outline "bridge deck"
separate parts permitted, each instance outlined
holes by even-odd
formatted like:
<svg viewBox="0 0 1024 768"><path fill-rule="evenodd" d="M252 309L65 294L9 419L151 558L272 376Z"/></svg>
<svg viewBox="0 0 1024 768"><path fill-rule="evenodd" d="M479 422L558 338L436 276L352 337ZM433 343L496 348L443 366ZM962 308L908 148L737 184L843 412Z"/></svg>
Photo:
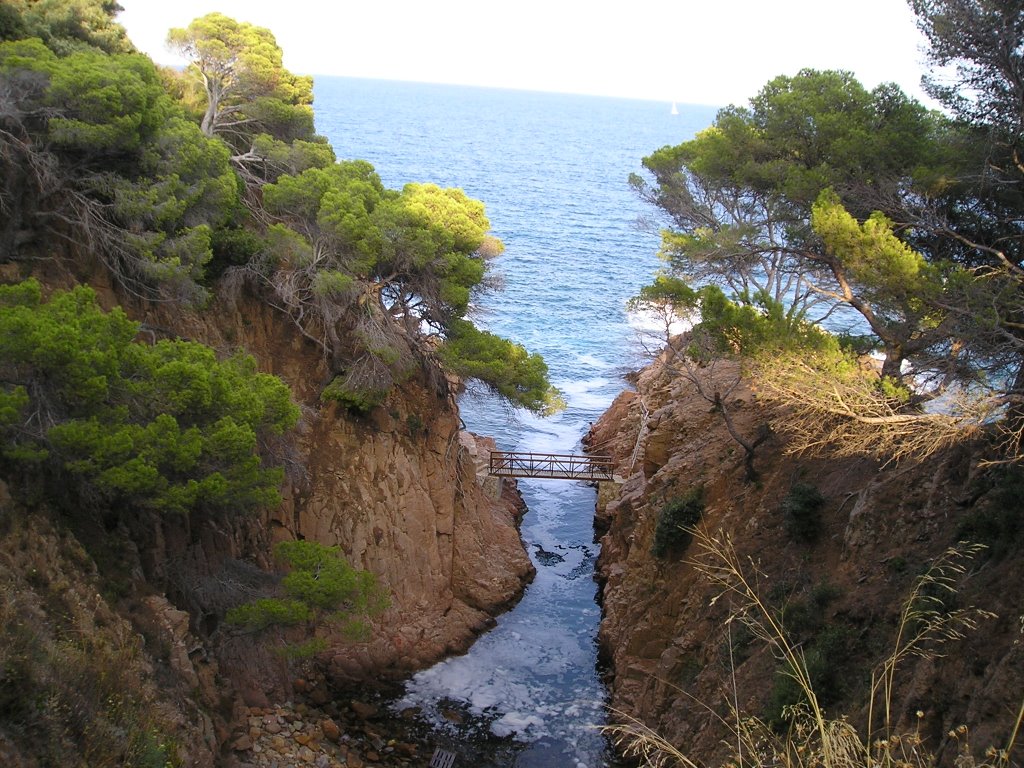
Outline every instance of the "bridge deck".
<svg viewBox="0 0 1024 768"><path fill-rule="evenodd" d="M489 475L501 477L567 479L597 481L613 481L613 463L611 457L568 454L551 454L494 451L490 453Z"/></svg>

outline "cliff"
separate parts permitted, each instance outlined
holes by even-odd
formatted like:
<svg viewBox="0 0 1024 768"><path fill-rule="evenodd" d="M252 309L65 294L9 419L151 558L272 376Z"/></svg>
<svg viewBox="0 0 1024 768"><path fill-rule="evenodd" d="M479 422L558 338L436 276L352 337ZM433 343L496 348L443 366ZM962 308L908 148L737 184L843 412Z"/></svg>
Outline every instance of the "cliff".
<svg viewBox="0 0 1024 768"><path fill-rule="evenodd" d="M144 340L173 336L203 342L226 354L239 348L255 356L261 369L284 378L302 409L301 425L272 449L285 461L284 503L253 518L221 519L149 515L104 528L101 520L70 522L49 514L40 501L3 499L0 568L4 569L4 598L0 605L9 619L24 605L34 618L28 635L57 649L63 630L52 616L54 583L66 585L67 622L78 632L91 633L96 623L109 628L96 635L103 647L127 643L133 649L131 699L175 739L175 750L187 765L212 765L244 723L247 709L293 699L296 678L309 700L323 704L337 686L399 676L465 649L496 615L517 600L534 571L517 532L523 508L514 484L499 485L481 470L493 442L462 430L454 397L414 377L390 394L385 404L361 418L317 399L328 373L320 353L281 315L251 294L217 302L200 312L129 302L94 279L105 305L121 304L143 325ZM313 661L287 662L276 650L282 639L301 640L299 634L254 634L224 625L224 611L265 591L274 582L273 543L300 538L339 547L352 566L373 572L391 605L372 621L370 640L354 643L329 626L317 629L328 648ZM36 765L13 720L0 727L0 751L5 765ZM48 567L38 585L26 580L38 561ZM52 286L69 284L64 274L47 282ZM48 676L43 661L32 679ZM18 553L35 550L47 553L29 557Z"/></svg>
<svg viewBox="0 0 1024 768"><path fill-rule="evenodd" d="M938 596L944 611L974 606L994 613L965 637L931 647L899 666L892 703L898 733L918 729L945 764L957 755L957 745L945 735L961 724L969 726L971 747L1005 746L1024 690L1021 637L1024 596L1017 587L1024 576L1020 529L1020 473L983 465L980 449L963 447L921 462L882 467L871 461L790 456L778 432L756 450L754 482L746 478L742 449L729 435L721 415L685 379L670 376L662 358L637 375L635 391L624 392L593 427L587 440L591 449L615 454L624 483L601 489L597 513L602 549L598 566L604 614L600 632L601 652L609 667L611 707L650 726L698 763L714 762L726 755L734 709L781 723L781 705L798 701L770 650L735 618L741 606L709 582L692 560L702 558L696 544L677 541L652 554L660 516L683 499L702 499L701 527L730 539L763 600L782 620L808 661L820 700L831 715L846 713L859 728L866 722L871 673L894 646L900 611L916 579L948 548L964 537L985 542L990 548L969 562L954 591ZM778 424L787 414L766 410L749 386L739 385L729 404L739 433L752 436L764 425ZM800 505L795 499L809 488L816 490L821 503Z"/></svg>
<svg viewBox="0 0 1024 768"><path fill-rule="evenodd" d="M496 615L517 599L534 572L517 533L523 508L513 485L499 486L479 470L477 458L493 448L493 442L462 431L453 395L442 396L413 379L391 394L386 402L365 417L353 416L335 404L321 404L317 398L328 373L322 356L266 304L245 295L202 316L168 318L158 311L148 314L149 325L174 328L176 332L220 349L239 347L256 356L261 368L286 380L304 410L297 437L287 446L289 475L282 506L268 511L255 530L265 542L299 538L341 547L351 565L373 572L390 598L390 608L374 621L372 641L356 644L332 639L329 670L337 681L355 681L412 671L466 648ZM202 547L193 557L214 569L246 554L238 545ZM241 654L228 670L243 680L252 661ZM248 681L250 703L258 703L267 679ZM176 556L167 552L158 558L168 563Z"/></svg>

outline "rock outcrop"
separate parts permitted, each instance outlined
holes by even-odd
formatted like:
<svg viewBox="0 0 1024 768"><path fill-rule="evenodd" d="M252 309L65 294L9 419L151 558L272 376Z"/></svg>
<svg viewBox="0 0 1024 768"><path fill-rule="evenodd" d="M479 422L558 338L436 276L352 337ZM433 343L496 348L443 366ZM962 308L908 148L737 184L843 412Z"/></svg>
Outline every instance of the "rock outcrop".
<svg viewBox="0 0 1024 768"><path fill-rule="evenodd" d="M480 469L494 443L464 431L451 387L430 386L416 375L391 392L384 404L362 418L318 397L329 376L322 354L286 317L254 297L242 295L234 303L224 300L202 312L182 312L180 308L127 304L126 311L142 323L144 339L181 338L203 342L226 354L238 349L254 355L260 368L288 382L303 413L297 431L269 448L285 465L284 503L256 518L221 519L144 514L119 522L114 530L88 523L77 532L91 557L101 551L118 552L99 567L118 598L105 608L160 652L148 658L171 696L191 702L177 721L200 745L189 752L188 764L207 765L220 750L230 753L228 742L250 707L268 707L292 697L294 674L272 641L224 626L225 609L266 593L275 580L272 546L280 540L305 539L340 548L352 566L373 572L391 605L372 620L370 641L354 643L327 627L318 629L328 648L318 658L321 691L334 685L401 676L463 649L521 594L534 572L517 531L524 507L513 482L501 485ZM94 284L107 307L124 301L99 279ZM50 287L70 284L63 273L47 283Z"/></svg>
<svg viewBox="0 0 1024 768"><path fill-rule="evenodd" d="M317 398L329 376L323 358L315 347L288 326L287 319L258 300L242 298L205 315L166 317L155 311L146 317L152 327L166 328L224 350L235 345L255 355L262 368L283 378L291 387L304 412L297 436L281 447L289 474L284 503L241 536L203 546L203 535L221 538L216 530L198 536L203 558L246 557L267 567L265 554L275 541L302 538L341 548L352 566L372 572L390 597L390 608L373 622L373 640L356 646L339 638L332 643L333 669L339 679L349 680L408 672L465 649L474 637L493 623L493 617L518 599L534 572L517 529L524 510L514 483L497 484L477 458L486 457L494 441L472 435L463 429L452 393L438 393L413 378L391 393L384 404L366 416L355 416L333 403L323 403ZM251 663L240 657L238 675ZM182 555L164 552L164 563Z"/></svg>
<svg viewBox="0 0 1024 768"><path fill-rule="evenodd" d="M864 460L787 456L785 440L779 433L760 446L755 457L756 481L746 481L743 451L727 432L722 417L685 379L672 377L660 360L637 376L636 391L623 393L589 432L588 444L618 457L622 485L601 490L597 526L606 529L598 566L604 614L600 632L600 650L608 665L612 707L647 724L700 763L722 758L734 710L767 718L775 717L786 692L771 652L734 618L743 606L714 587L692 562L701 552L685 540L658 557L651 550L660 514L674 501L700 489L703 505L701 527L728 538L757 584L763 600L785 620L795 640L815 662L820 695L830 713L846 712L860 728L866 721L870 674L893 646L899 613L917 577L960 537L984 534L984 525L1008 514L1019 522L1021 506L1007 511L1009 474L983 467L967 447L924 460L886 467ZM1024 690L1022 624L1024 563L1019 536L1012 547L976 556L945 601L947 606L984 608L997 616L981 620L977 631L902 663L892 704L898 729L918 729L944 762L953 761L957 747L945 734L961 724L969 725L974 748L1005 745ZM786 416L766 409L742 383L728 403L737 428L750 435ZM797 485L812 486L824 497L809 536L796 528L783 503Z"/></svg>

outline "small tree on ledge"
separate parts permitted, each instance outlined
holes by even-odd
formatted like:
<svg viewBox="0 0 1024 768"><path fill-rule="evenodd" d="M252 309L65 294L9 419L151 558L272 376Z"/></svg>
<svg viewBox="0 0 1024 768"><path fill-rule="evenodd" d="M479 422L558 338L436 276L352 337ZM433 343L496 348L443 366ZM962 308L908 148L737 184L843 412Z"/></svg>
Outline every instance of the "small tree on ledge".
<svg viewBox="0 0 1024 768"><path fill-rule="evenodd" d="M228 623L258 631L274 627L289 627L305 625L310 635L315 635L316 629L326 623L338 624L344 636L355 641L368 639L370 631L367 619L382 612L389 604L386 593L381 589L372 573L354 568L344 560L338 547L329 547L313 541L297 540L278 543L274 554L292 569L281 581L283 596L261 598L229 610L226 617ZM294 657L303 657L315 654L326 647L326 640L315 637L303 643L285 646L284 654Z"/></svg>

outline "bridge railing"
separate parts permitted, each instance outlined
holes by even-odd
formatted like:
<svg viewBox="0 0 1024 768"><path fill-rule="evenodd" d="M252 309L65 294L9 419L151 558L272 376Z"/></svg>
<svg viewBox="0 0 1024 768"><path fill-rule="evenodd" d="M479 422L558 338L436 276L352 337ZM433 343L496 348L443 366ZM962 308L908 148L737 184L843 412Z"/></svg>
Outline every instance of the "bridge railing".
<svg viewBox="0 0 1024 768"><path fill-rule="evenodd" d="M490 455L489 474L493 476L505 477L571 479L590 480L594 481L613 480L613 462L612 457L569 454L548 454L500 451L492 451Z"/></svg>

